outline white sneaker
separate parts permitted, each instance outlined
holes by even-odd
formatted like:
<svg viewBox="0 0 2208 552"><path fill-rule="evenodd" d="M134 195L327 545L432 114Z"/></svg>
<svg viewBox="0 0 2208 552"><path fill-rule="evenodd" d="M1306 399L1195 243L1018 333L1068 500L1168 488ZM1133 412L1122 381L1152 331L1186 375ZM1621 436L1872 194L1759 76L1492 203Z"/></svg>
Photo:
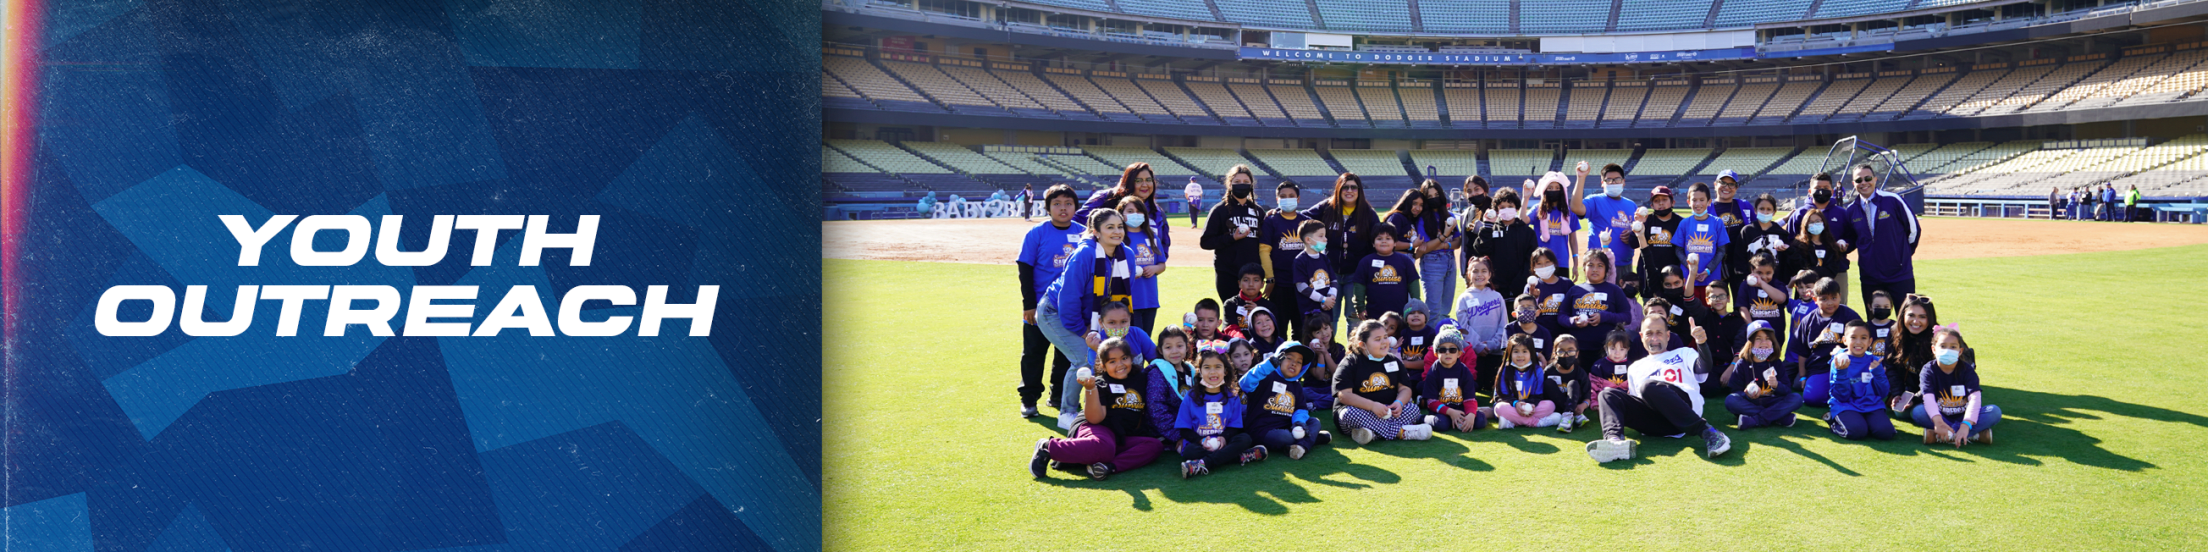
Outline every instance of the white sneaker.
<svg viewBox="0 0 2208 552"><path fill-rule="evenodd" d="M1351 430L1351 437L1357 444L1362 445L1368 444L1376 438L1375 434L1371 430L1364 428L1355 428Z"/></svg>
<svg viewBox="0 0 2208 552"><path fill-rule="evenodd" d="M1434 415L1428 415L1423 418L1424 423L1429 426L1435 426L1442 425L1442 420L1440 416Z"/></svg>
<svg viewBox="0 0 2208 552"><path fill-rule="evenodd" d="M1433 434L1431 425L1427 424L1405 426L1400 430L1399 437L1406 440L1427 440L1431 438Z"/></svg>
<svg viewBox="0 0 2208 552"><path fill-rule="evenodd" d="M1515 424L1509 419L1505 417L1497 416L1497 427L1500 429L1511 429L1515 427Z"/></svg>
<svg viewBox="0 0 2208 552"><path fill-rule="evenodd" d="M1558 425L1563 419L1561 414L1553 413L1536 421L1535 427L1553 427Z"/></svg>
<svg viewBox="0 0 2208 552"><path fill-rule="evenodd" d="M1288 452L1290 459L1299 460L1306 454L1306 449L1300 445L1290 445Z"/></svg>
<svg viewBox="0 0 2208 552"><path fill-rule="evenodd" d="M1637 441L1622 439L1613 440L1607 438L1589 442L1586 449L1590 457L1600 463L1633 458L1637 444Z"/></svg>

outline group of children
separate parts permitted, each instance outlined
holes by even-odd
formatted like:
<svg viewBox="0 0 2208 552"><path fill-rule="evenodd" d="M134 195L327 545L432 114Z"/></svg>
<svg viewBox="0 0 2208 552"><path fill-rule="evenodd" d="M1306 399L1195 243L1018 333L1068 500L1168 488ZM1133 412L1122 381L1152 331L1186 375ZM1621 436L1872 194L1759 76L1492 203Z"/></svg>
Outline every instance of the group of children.
<svg viewBox="0 0 2208 552"><path fill-rule="evenodd" d="M1531 427L1566 432L1599 421L1603 436L1586 447L1598 462L1632 457L1636 444L1624 430L1671 437L1701 435L1712 458L1729 450L1729 438L1702 418L1703 397L1720 397L1740 429L1793 426L1801 408L1821 407L1833 432L1848 439L1892 439L1895 416L1924 428L1925 443L1990 443L2000 410L1982 400L1970 349L1955 326L1939 326L1931 298L1907 293L1898 308L1885 290L1867 290L1867 319L1844 305L1847 242L1835 227L1829 176L1814 201L1780 221L1776 199L1734 200L1732 176L1691 186L1689 215L1674 214L1669 190L1658 186L1645 208L1622 198L1623 169L1603 167L1604 194L1567 202L1557 172L1526 188L1540 203L1525 212L1512 189L1486 197L1484 179L1467 179L1467 208L1452 212L1432 180L1406 193L1385 222L1363 201L1358 177L1344 173L1326 202L1298 212L1294 184L1278 187L1279 208L1266 211L1251 233L1261 243L1258 260L1237 270L1232 297L1201 300L1182 321L1155 334L1133 327L1120 280L1141 274L1134 252L1112 253L1127 240L1113 209L1094 210L1081 240L1068 239L1058 276L1038 293L1059 318L1046 337L1077 370L1067 373L1057 405L1069 437L1038 440L1030 465L1036 478L1056 467L1098 478L1148 464L1166 449L1181 453L1183 478L1283 454L1295 460L1333 441L1315 414L1332 410L1336 428L1361 445L1378 440L1424 440L1438 432ZM1055 242L1069 227L1046 221L1030 232L1030 241ZM1461 249L1463 260L1432 269L1422 258ZM1439 290L1422 269L1453 285L1461 269L1462 294ZM1590 221L1586 241L1574 239L1580 215ZM1334 342L1337 320L1347 330L1348 346ZM1035 281L1023 252L1023 285Z"/></svg>

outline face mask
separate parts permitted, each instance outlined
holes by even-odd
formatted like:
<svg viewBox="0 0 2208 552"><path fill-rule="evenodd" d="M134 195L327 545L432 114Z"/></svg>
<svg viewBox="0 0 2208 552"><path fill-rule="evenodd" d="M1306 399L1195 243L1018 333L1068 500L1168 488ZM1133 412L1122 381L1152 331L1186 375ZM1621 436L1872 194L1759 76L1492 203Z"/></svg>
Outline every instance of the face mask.
<svg viewBox="0 0 2208 552"><path fill-rule="evenodd" d="M1556 363L1561 369L1571 369L1576 367L1577 359L1577 354L1567 354L1559 353Z"/></svg>
<svg viewBox="0 0 2208 552"><path fill-rule="evenodd" d="M1874 320L1883 320L1887 318L1891 315L1891 309L1887 307L1874 307L1869 310L1870 318Z"/></svg>
<svg viewBox="0 0 2208 552"><path fill-rule="evenodd" d="M1314 252L1320 253L1324 253L1326 249L1326 242L1316 242L1311 244L1311 247Z"/></svg>
<svg viewBox="0 0 2208 552"><path fill-rule="evenodd" d="M1253 192L1253 186L1248 184L1236 184L1231 187L1231 192L1233 196L1239 199L1245 199L1251 196Z"/></svg>
<svg viewBox="0 0 2208 552"><path fill-rule="evenodd" d="M1534 274L1538 277L1544 279L1550 278L1555 272L1555 266L1545 266L1534 269Z"/></svg>
<svg viewBox="0 0 2208 552"><path fill-rule="evenodd" d="M1516 320L1521 323L1532 323L1536 316L1534 311L1528 310L1521 310L1516 313Z"/></svg>
<svg viewBox="0 0 2208 552"><path fill-rule="evenodd" d="M1129 228L1139 228L1143 226L1146 221L1144 215L1139 213L1131 213L1126 215L1126 222Z"/></svg>
<svg viewBox="0 0 2208 552"><path fill-rule="evenodd" d="M1519 214L1517 208L1503 208L1498 210L1497 211L1497 217L1506 221L1518 218Z"/></svg>
<svg viewBox="0 0 2208 552"><path fill-rule="evenodd" d="M1757 360L1762 360L1768 358L1773 353L1774 349L1772 348L1759 347L1757 348L1752 348L1750 352L1752 353Z"/></svg>
<svg viewBox="0 0 2208 552"><path fill-rule="evenodd" d="M1278 208L1282 210L1295 211L1298 207L1298 198L1294 197L1278 198Z"/></svg>
<svg viewBox="0 0 2208 552"><path fill-rule="evenodd" d="M1942 365L1952 365L1958 362L1960 357L1961 351L1954 349L1940 349L1936 351L1936 361Z"/></svg>
<svg viewBox="0 0 2208 552"><path fill-rule="evenodd" d="M1564 194L1562 191L1552 190L1544 192L1544 202L1554 203L1561 202L1564 200Z"/></svg>
<svg viewBox="0 0 2208 552"><path fill-rule="evenodd" d="M1492 207L1492 199L1484 195L1479 196L1473 196L1467 199L1468 203L1475 208L1476 211L1484 211Z"/></svg>
<svg viewBox="0 0 2208 552"><path fill-rule="evenodd" d="M1636 284L1621 285L1621 289L1627 296L1640 296L1640 286Z"/></svg>
<svg viewBox="0 0 2208 552"><path fill-rule="evenodd" d="M1829 202L1832 198L1832 192L1828 190L1818 189L1813 192L1812 198L1815 202L1820 204Z"/></svg>
<svg viewBox="0 0 2208 552"><path fill-rule="evenodd" d="M1128 328L1104 328L1103 333L1110 338L1118 338L1126 336L1128 332Z"/></svg>
<svg viewBox="0 0 2208 552"><path fill-rule="evenodd" d="M1810 234L1823 234L1825 227L1825 223L1811 223L1807 225L1807 229Z"/></svg>
<svg viewBox="0 0 2208 552"><path fill-rule="evenodd" d="M1768 223L1772 222L1775 214L1758 212L1755 217L1759 223Z"/></svg>
<svg viewBox="0 0 2208 552"><path fill-rule="evenodd" d="M1622 196L1625 187L1621 184L1603 184L1604 195L1613 198L1618 198Z"/></svg>
<svg viewBox="0 0 2208 552"><path fill-rule="evenodd" d="M1381 361L1385 359L1384 355L1374 355L1368 354L1364 355L1370 360L1375 361Z"/></svg>
<svg viewBox="0 0 2208 552"><path fill-rule="evenodd" d="M1666 299L1674 304L1678 304L1682 302L1685 294L1685 288L1665 288L1660 291L1660 296Z"/></svg>

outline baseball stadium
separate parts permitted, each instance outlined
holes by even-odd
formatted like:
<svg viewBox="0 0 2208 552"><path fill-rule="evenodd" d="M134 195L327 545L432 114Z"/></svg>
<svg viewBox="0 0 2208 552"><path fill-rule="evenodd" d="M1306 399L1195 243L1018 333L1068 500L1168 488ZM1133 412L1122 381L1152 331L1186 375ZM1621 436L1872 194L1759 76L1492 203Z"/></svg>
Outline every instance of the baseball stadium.
<svg viewBox="0 0 2208 552"><path fill-rule="evenodd" d="M2188 289L2208 284L2208 0L823 0L821 196L824 222L824 544L835 549L2208 549L2208 327ZM1683 279L1685 300L1753 320L1708 295L1745 296L1773 289L1845 333L1938 333L1929 352L1968 351L1968 407L1930 386L1953 379L1958 361L1913 362L1877 391L1906 408L1861 417L1891 425L1867 440L1842 411L1861 354L1844 336L1796 382L1830 377L1836 387L1794 413L1756 419L1722 390L1693 397L1701 421L1650 429L1615 421L1611 389L1540 402L1565 421L1522 420L1510 398L1472 399L1458 409L1475 426L1347 392L1297 413L1293 454L1251 434L1238 461L1203 460L1218 449L1159 417L1159 436L1088 429L1117 423L1059 402L1094 400L1116 376L1112 307L1090 302L1121 242L1146 243L1130 309L1148 367L1176 334L1193 367L1213 328L1257 335L1242 304L1323 315L1354 359L1290 341L1227 368L1238 398L1261 378L1292 379L1280 357L1362 363L1373 302L1397 317L1475 326L1473 269L1507 300L1541 286L1623 286L1637 352L1642 302ZM1715 249L1687 263L1653 253L1700 222L1776 236L1729 253L1720 227ZM1384 298L1358 257L1399 231L1413 299ZM1483 237L1530 225L1563 285L1516 250L1492 264ZM1290 220L1285 240L1333 244L1261 263L1231 256L1282 253L1269 217L1308 207L1301 229ZM1339 270L1317 310L1299 300L1304 255ZM1801 272L1752 281L1763 256L1793 258L1764 243L1816 248ZM1736 329L1721 356L1746 363L1755 332ZM1034 253L1037 233L1070 232L1063 250ZM1680 325L1672 339L1711 357L1702 335ZM1377 344L1391 374L1406 342ZM1705 389L1732 378L1727 366L1706 366ZM1596 453L1603 441L1632 440L1624 457ZM1236 273L1263 281L1236 304ZM1149 438L1148 455L1131 463L1130 442Z"/></svg>

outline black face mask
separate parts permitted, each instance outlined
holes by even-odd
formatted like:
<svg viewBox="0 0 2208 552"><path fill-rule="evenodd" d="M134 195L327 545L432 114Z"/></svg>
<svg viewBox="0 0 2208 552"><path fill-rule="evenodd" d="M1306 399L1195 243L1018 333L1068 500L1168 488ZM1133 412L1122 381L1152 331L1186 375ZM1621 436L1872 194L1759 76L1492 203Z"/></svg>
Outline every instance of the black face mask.
<svg viewBox="0 0 2208 552"><path fill-rule="evenodd" d="M1832 192L1825 189L1817 189L1812 194L1812 198L1814 202L1822 204L1827 203L1832 199Z"/></svg>
<svg viewBox="0 0 2208 552"><path fill-rule="evenodd" d="M1232 196L1238 199L1248 199L1253 193L1253 186L1248 184L1236 184L1230 187Z"/></svg>
<svg viewBox="0 0 2208 552"><path fill-rule="evenodd" d="M1685 295L1685 288L1664 288L1659 292L1659 296L1671 302L1675 305L1681 303Z"/></svg>
<svg viewBox="0 0 2208 552"><path fill-rule="evenodd" d="M1482 195L1478 196L1473 196L1467 199L1468 203L1477 211L1485 211L1491 208L1492 204L1492 200L1487 196Z"/></svg>
<svg viewBox="0 0 2208 552"><path fill-rule="evenodd" d="M1561 369L1571 369L1577 366L1577 354L1572 355L1559 355L1555 362Z"/></svg>
<svg viewBox="0 0 2208 552"><path fill-rule="evenodd" d="M1873 320L1883 320L1887 318L1891 315L1891 309L1888 307L1873 307L1869 309L1870 318Z"/></svg>
<svg viewBox="0 0 2208 552"><path fill-rule="evenodd" d="M1640 286L1636 283L1623 283L1620 287L1623 292L1628 296L1640 296Z"/></svg>
<svg viewBox="0 0 2208 552"><path fill-rule="evenodd" d="M1564 201L1564 191L1549 190L1544 193L1544 202L1553 204L1556 203L1560 203Z"/></svg>

